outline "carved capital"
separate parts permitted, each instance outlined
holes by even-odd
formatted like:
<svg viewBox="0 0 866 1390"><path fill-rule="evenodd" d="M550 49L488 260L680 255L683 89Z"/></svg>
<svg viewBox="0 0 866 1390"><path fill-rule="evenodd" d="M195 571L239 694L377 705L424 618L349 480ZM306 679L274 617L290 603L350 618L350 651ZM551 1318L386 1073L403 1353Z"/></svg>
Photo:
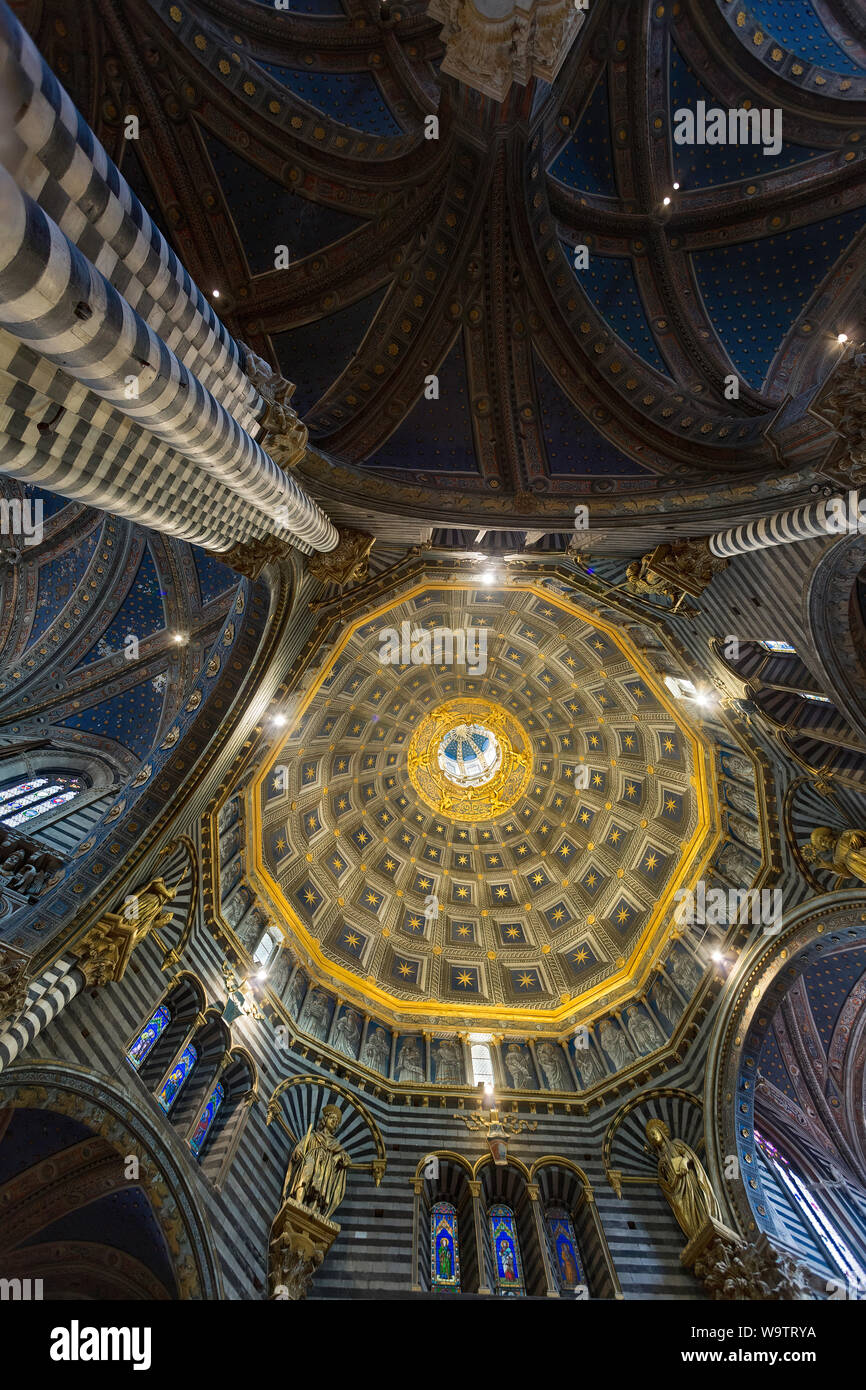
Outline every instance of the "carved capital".
<svg viewBox="0 0 866 1390"><path fill-rule="evenodd" d="M272 1227L269 1244L269 1297L273 1300L299 1301L306 1298L312 1279L340 1231L340 1226L336 1223L314 1214L291 1198L287 1197Z"/></svg>
<svg viewBox="0 0 866 1390"><path fill-rule="evenodd" d="M681 1262L699 1278L710 1296L719 1301L743 1300L766 1301L812 1299L806 1270L788 1255L777 1249L764 1233L754 1244L746 1245L736 1233L718 1221L709 1220L696 1237L691 1240L681 1254Z"/></svg>
<svg viewBox="0 0 866 1390"><path fill-rule="evenodd" d="M0 1020L16 1018L24 1009L27 995L28 981L26 969L28 958L12 951L9 947L0 947Z"/></svg>
<svg viewBox="0 0 866 1390"><path fill-rule="evenodd" d="M358 584L366 580L369 564L369 555L375 543L374 538L365 533L347 528L340 532L340 539L336 548L327 552L318 552L308 557L307 564L309 572L322 583L339 585L342 589L347 585Z"/></svg>
<svg viewBox="0 0 866 1390"><path fill-rule="evenodd" d="M252 580L256 580L268 564L278 562L290 554L293 547L289 542L274 536L268 536L263 538L234 545L228 552L205 551L213 558L231 567L238 573Z"/></svg>
<svg viewBox="0 0 866 1390"><path fill-rule="evenodd" d="M259 421L261 432L258 443L283 470L293 468L303 457L307 443L308 431L289 404L296 387L245 344L239 343L245 354L245 372L267 406Z"/></svg>
<svg viewBox="0 0 866 1390"><path fill-rule="evenodd" d="M429 0L428 13L443 24L441 37L447 48L442 70L465 84L500 102L506 98L512 84L527 85L533 76L553 82L585 18L585 13L576 9L573 0Z"/></svg>

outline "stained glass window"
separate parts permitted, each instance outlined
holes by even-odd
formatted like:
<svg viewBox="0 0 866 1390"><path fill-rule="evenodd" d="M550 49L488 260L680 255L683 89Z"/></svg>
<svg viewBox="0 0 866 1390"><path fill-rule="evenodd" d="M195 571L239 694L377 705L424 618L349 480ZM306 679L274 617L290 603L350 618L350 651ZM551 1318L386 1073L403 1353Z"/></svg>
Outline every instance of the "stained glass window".
<svg viewBox="0 0 866 1390"><path fill-rule="evenodd" d="M79 779L62 775L56 775L51 778L39 778L20 782L0 792L0 822L11 829L40 816L72 799L81 792L83 785Z"/></svg>
<svg viewBox="0 0 866 1390"><path fill-rule="evenodd" d="M772 1167L792 1205L805 1219L805 1223L817 1237L819 1244L834 1265L844 1273L847 1279L861 1294L866 1287L866 1272L858 1262L854 1254L796 1170L771 1142L763 1138L756 1129L755 1140Z"/></svg>
<svg viewBox="0 0 866 1390"><path fill-rule="evenodd" d="M796 655L796 649L790 644L784 641L776 640L761 640L760 645L766 650L773 653L792 654Z"/></svg>
<svg viewBox="0 0 866 1390"><path fill-rule="evenodd" d="M811 702L831 704L832 702L828 697L804 690L799 690L794 692L803 699Z"/></svg>
<svg viewBox="0 0 866 1390"><path fill-rule="evenodd" d="M494 1079L490 1046L484 1043L472 1043L471 1048L471 1059L474 1084L485 1083L493 1083Z"/></svg>
<svg viewBox="0 0 866 1390"><path fill-rule="evenodd" d="M214 1122L217 1112L225 1097L225 1093L222 1084L218 1082L214 1088L199 1119L194 1132L190 1139L190 1147L197 1156L201 1154L202 1148Z"/></svg>
<svg viewBox="0 0 866 1390"><path fill-rule="evenodd" d="M46 785L47 778L37 778L30 781L17 783L0 792L0 804L4 803L14 796L23 795Z"/></svg>
<svg viewBox="0 0 866 1390"><path fill-rule="evenodd" d="M564 1210L555 1209L547 1213L547 1223L554 1260L554 1268L561 1288L570 1290L585 1283L584 1275L578 1253L578 1248L571 1219Z"/></svg>
<svg viewBox="0 0 866 1390"><path fill-rule="evenodd" d="M518 1237L514 1215L510 1208L500 1203L489 1208L488 1217L493 1256L496 1293L505 1296L516 1296L525 1293Z"/></svg>
<svg viewBox="0 0 866 1390"><path fill-rule="evenodd" d="M185 1047L175 1063L157 1097L158 1103L167 1113L175 1101L188 1076L198 1059L198 1053L196 1048L192 1043Z"/></svg>
<svg viewBox="0 0 866 1390"><path fill-rule="evenodd" d="M431 1285L433 1289L444 1288L460 1292L460 1272L457 1215L454 1206L446 1202L437 1202L431 1210L431 1239L430 1243L431 1265Z"/></svg>
<svg viewBox="0 0 866 1390"><path fill-rule="evenodd" d="M134 1067L138 1069L170 1021L171 1016L167 1007L163 1005L158 1008L143 1028L136 1039L127 1051L127 1057Z"/></svg>

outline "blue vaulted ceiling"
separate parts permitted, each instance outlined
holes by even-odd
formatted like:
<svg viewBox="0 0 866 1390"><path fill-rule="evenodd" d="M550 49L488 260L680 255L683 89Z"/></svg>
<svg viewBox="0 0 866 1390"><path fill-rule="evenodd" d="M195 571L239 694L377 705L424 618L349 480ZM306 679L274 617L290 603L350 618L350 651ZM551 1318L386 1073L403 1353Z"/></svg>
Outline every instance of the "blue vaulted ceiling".
<svg viewBox="0 0 866 1390"><path fill-rule="evenodd" d="M550 173L567 186L591 193L614 197L617 191L611 149L608 83L604 72L595 87L590 103L571 138L550 167Z"/></svg>
<svg viewBox="0 0 866 1390"><path fill-rule="evenodd" d="M638 476L648 472L609 441L583 416L566 396L537 355L534 364L539 410L551 474L561 476L576 474L599 476Z"/></svg>
<svg viewBox="0 0 866 1390"><path fill-rule="evenodd" d="M165 696L161 689L155 688L154 680L148 679L118 694L97 703L60 721L67 727L83 730L120 743L140 759L152 747L159 723Z"/></svg>
<svg viewBox="0 0 866 1390"><path fill-rule="evenodd" d="M246 161L209 133L202 133L209 156L227 199L250 270L255 274L273 271L275 266L275 247L285 245L289 248L290 261L298 260L346 236L364 223L362 219L299 196Z"/></svg>
<svg viewBox="0 0 866 1390"><path fill-rule="evenodd" d="M408 417L367 462L370 467L392 469L448 471L458 473L477 473L467 386L465 357L462 337L459 333L456 341L438 370L439 396L437 400L419 399Z"/></svg>
<svg viewBox="0 0 866 1390"><path fill-rule="evenodd" d="M122 651L126 637L131 634L141 642L165 627L165 612L160 581L150 549L146 547L137 573L127 596L111 623L84 658L81 664L85 665Z"/></svg>
<svg viewBox="0 0 866 1390"><path fill-rule="evenodd" d="M843 46L832 37L821 21L811 0L748 0L747 12L763 26L770 35L799 56L806 58L810 62L820 64L840 73L863 74L864 70Z"/></svg>
<svg viewBox="0 0 866 1390"><path fill-rule="evenodd" d="M778 155L765 155L761 145L744 144L730 145L680 145L671 140L672 177L685 189L714 186L765 175L827 153L826 148L810 148L784 142ZM673 40L670 46L670 108L672 121L680 108L696 111L698 101L704 101L707 107L728 107L703 85L681 54ZM784 135L784 114L781 128Z"/></svg>
<svg viewBox="0 0 866 1390"><path fill-rule="evenodd" d="M377 82L369 71L330 73L291 68L263 61L260 65L280 82L309 104L319 109L336 121L368 134L383 136L395 136L401 134L401 129L384 100Z"/></svg>
<svg viewBox="0 0 866 1390"><path fill-rule="evenodd" d="M866 224L866 208L859 209L775 236L695 253L692 259L706 309L735 367L752 386L759 389L781 342L820 282Z"/></svg>
<svg viewBox="0 0 866 1390"><path fill-rule="evenodd" d="M667 368L658 350L645 310L630 257L598 254L593 251L586 268L575 271L576 278L594 306L620 337L651 366L667 376ZM564 243L563 250L573 265L573 249Z"/></svg>
<svg viewBox="0 0 866 1390"><path fill-rule="evenodd" d="M203 606L229 589L237 585L237 574L227 565L198 547L193 547L193 556L199 583L201 602Z"/></svg>
<svg viewBox="0 0 866 1390"><path fill-rule="evenodd" d="M91 561L98 541L97 530L92 530L79 544L48 560L39 567L38 585L34 616L29 639L31 644L44 634L72 597L84 576Z"/></svg>
<svg viewBox="0 0 866 1390"><path fill-rule="evenodd" d="M291 404L301 414L307 413L345 369L373 320L387 292L383 288L344 308L322 318L273 336L274 347L281 370L288 379L298 384Z"/></svg>

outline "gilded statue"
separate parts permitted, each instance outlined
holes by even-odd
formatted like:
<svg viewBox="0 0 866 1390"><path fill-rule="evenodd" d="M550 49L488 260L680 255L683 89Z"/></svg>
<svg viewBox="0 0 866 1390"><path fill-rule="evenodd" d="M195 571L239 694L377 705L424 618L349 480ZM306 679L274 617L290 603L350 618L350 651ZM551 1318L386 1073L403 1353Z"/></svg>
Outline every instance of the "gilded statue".
<svg viewBox="0 0 866 1390"><path fill-rule="evenodd" d="M315 1127L311 1125L304 1136L294 1148L289 1161L283 1192L283 1200L290 1198L313 1213L329 1219L344 1198L347 1171L353 1164L336 1137L343 1115L337 1106L328 1103L323 1109Z"/></svg>
<svg viewBox="0 0 866 1390"><path fill-rule="evenodd" d="M647 1121L645 1131L650 1147L658 1156L658 1176L659 1184L680 1226L689 1241L694 1239L706 1226L709 1221L722 1222L721 1210L706 1173L696 1153L680 1139L671 1139L669 1127L657 1117Z"/></svg>
<svg viewBox="0 0 866 1390"><path fill-rule="evenodd" d="M818 868L829 870L843 877L855 877L866 884L866 832L858 829L847 829L837 833L827 826L819 826L812 831L809 844L804 847L802 852L805 860Z"/></svg>

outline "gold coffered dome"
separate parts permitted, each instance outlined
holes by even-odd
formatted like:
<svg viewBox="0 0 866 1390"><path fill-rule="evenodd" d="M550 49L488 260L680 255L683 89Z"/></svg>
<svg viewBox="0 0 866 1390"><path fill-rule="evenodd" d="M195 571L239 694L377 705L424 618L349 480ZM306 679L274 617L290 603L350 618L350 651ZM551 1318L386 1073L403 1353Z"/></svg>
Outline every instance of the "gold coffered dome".
<svg viewBox="0 0 866 1390"><path fill-rule="evenodd" d="M246 821L253 883L268 910L323 983L389 1023L561 1032L642 989L669 936L675 891L697 879L721 837L709 745L624 633L580 602L580 593L545 581L488 588L456 575L452 583L428 581L357 619L344 631L248 794Z"/></svg>

